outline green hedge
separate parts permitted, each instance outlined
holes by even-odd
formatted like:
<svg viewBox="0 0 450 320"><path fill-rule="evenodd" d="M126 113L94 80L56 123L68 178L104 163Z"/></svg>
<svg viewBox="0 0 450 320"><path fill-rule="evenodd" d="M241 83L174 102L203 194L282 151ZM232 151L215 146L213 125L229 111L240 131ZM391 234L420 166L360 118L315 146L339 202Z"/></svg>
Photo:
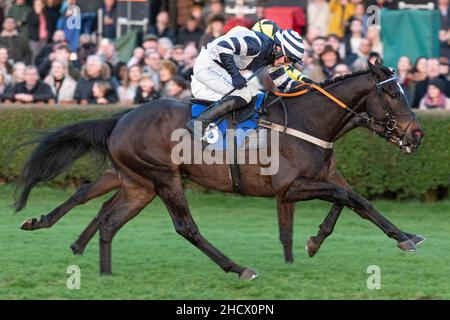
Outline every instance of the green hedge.
<svg viewBox="0 0 450 320"><path fill-rule="evenodd" d="M450 184L450 112L419 112L418 117L425 131L424 143L416 154L408 155L401 153L400 149L373 135L365 129L356 129L336 143L336 150L338 167L354 188L357 191L368 197L391 196L398 198L417 198L436 197L437 191L446 194ZM124 109L117 107L77 106L55 107L0 107L0 180L7 182L12 180L19 174L20 168L32 147L28 146L18 150L11 156L8 151L14 146L29 139L30 135L22 134L31 128L44 129L57 127L72 122L84 119L100 118L119 112ZM56 179L54 183L66 185L94 179L104 170L99 164L95 164L92 158L87 157L77 162L71 170Z"/></svg>

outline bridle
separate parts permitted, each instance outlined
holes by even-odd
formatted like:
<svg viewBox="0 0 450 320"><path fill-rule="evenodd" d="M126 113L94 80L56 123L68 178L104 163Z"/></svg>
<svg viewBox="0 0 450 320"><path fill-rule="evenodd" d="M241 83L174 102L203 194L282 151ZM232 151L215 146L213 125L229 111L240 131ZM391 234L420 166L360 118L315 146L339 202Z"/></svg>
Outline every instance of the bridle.
<svg viewBox="0 0 450 320"><path fill-rule="evenodd" d="M377 94L381 102L384 112L385 116L385 120L381 121L377 120L372 116L364 118L369 122L369 129L371 124L375 124L380 126L384 129L384 133L380 133L373 130L372 131L377 134L392 142L396 143L400 147L404 146L402 140L411 124L414 122L415 116L414 112L406 112L402 114L395 114L392 108L386 101L383 94L383 91L392 96L392 95L383 85L392 81L396 81L397 86L399 87L400 93L404 96L403 90L398 82L398 78L396 76L392 76L392 77L380 82L376 82L376 86ZM401 118L412 115L412 118L409 122L405 129L403 131L398 125L398 120ZM396 132L400 134L400 137L395 134Z"/></svg>

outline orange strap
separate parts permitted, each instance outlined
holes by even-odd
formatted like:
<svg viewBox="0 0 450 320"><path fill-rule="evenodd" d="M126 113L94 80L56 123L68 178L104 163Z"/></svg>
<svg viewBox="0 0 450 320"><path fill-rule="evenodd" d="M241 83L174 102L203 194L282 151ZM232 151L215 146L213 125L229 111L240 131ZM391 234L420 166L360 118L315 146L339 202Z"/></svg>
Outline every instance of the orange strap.
<svg viewBox="0 0 450 320"><path fill-rule="evenodd" d="M299 88L305 86L311 87L311 88L315 89L327 97L334 102L339 106L344 109L349 109L347 105L332 95L322 88L314 84L307 83L305 82L294 88ZM308 89L304 89L297 92L291 93L272 92L277 96L286 97L295 97L300 96L311 91Z"/></svg>

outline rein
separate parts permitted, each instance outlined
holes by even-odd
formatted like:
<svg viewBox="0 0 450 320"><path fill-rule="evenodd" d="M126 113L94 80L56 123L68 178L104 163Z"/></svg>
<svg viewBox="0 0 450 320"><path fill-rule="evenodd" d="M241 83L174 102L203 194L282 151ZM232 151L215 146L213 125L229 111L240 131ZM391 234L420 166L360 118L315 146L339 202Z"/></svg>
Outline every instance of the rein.
<svg viewBox="0 0 450 320"><path fill-rule="evenodd" d="M398 79L394 76L390 78L376 83L377 92L384 110L387 121L377 121L373 116L368 117L364 115L359 114L351 109L343 102L319 86L314 84L307 83L303 83L293 88L310 87L291 93L273 92L271 93L278 97L270 103L267 107L280 100L284 97L298 97L312 91L310 89L315 89L332 101L341 108L357 117L362 118L368 124L368 128L376 134L397 143L402 140L396 136L394 140L394 131L398 128L396 118L400 118L410 114L395 115L392 109L386 102L382 93L384 89L382 85ZM264 120L260 120L259 125L263 127L275 130L284 133L289 134L307 141L326 149L330 149L333 147L333 143L322 140L295 129L287 128L286 109L282 102L285 115L285 122L284 127L280 125ZM380 125L384 130L383 134L372 128L373 124Z"/></svg>

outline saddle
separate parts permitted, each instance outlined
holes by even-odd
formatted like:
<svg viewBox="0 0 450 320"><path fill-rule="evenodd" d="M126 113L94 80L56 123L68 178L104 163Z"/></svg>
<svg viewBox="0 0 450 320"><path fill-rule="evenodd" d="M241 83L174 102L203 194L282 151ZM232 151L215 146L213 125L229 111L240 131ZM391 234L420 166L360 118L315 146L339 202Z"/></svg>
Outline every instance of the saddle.
<svg viewBox="0 0 450 320"><path fill-rule="evenodd" d="M237 140L237 145L240 149L248 134L252 132L258 128L258 122L260 118L260 115L265 113L264 106L267 93L259 93L254 97L253 97L250 103L243 107L233 111L224 116L214 120L214 122L217 126L220 132L220 136L217 142L208 146L208 148L216 150L226 150L227 147L226 142L226 129L234 129ZM191 109L191 115L194 120L197 117L216 101L212 101L192 98L191 101L192 104Z"/></svg>
<svg viewBox="0 0 450 320"><path fill-rule="evenodd" d="M263 146L259 145L257 137L255 133L259 126L258 123L262 114L266 113L264 106L266 101L267 93L259 93L253 98L250 103L240 109L234 110L228 114L213 121L217 126L219 136L216 142L207 146L207 148L218 151L223 151L228 149L227 142L227 129L234 129L234 135L233 140L235 161L230 164L230 172L232 183L233 191L237 193L244 194L241 183L239 164L237 164L237 153L238 149L255 149ZM191 99L191 115L193 119L197 118L204 111L215 102L201 99Z"/></svg>

